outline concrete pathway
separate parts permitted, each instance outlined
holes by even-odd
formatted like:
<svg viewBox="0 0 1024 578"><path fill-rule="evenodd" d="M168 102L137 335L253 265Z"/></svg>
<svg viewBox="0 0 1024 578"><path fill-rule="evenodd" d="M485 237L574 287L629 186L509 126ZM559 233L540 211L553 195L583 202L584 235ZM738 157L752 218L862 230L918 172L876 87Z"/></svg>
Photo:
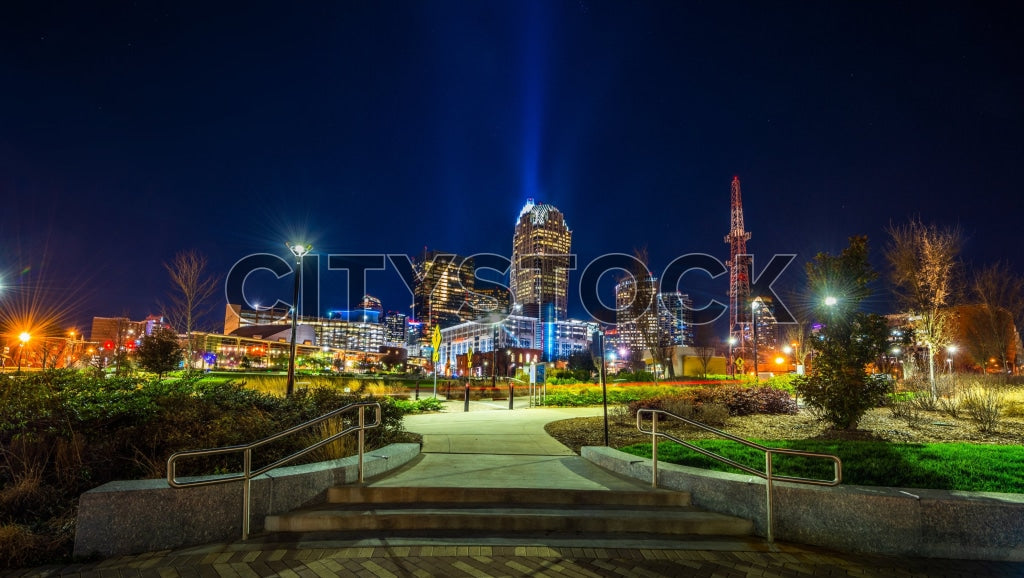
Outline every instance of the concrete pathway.
<svg viewBox="0 0 1024 578"><path fill-rule="evenodd" d="M896 558L841 553L792 544L768 544L758 539L713 539L682 542L609 537L485 539L460 537L420 539L370 535L358 540L336 540L329 536L298 535L283 542L281 536L114 558L99 562L16 570L9 576L156 577L196 576L203 577L265 576L304 577L355 576L365 577L550 576L594 577L609 576L675 577L680 576L909 576L932 577L1024 576L1024 563ZM569 487L617 489L636 484L588 464L542 431L546 422L571 417L601 415L601 408L567 409L527 408L525 398L510 412L506 402L471 402L471 412L462 413L462 402L447 404L450 412L407 417L406 429L424 435L424 453L411 464L384 478L371 481L371 485L406 485L472 487Z"/></svg>
<svg viewBox="0 0 1024 578"><path fill-rule="evenodd" d="M423 435L422 454L403 468L369 484L377 486L554 488L597 490L627 490L648 489L649 485L613 474L585 460L545 433L544 426L549 422L569 418L601 415L602 408L529 408L524 397L515 410L509 411L507 402L470 402L470 412L463 412L463 402L447 402L445 413L408 416L405 421L407 430Z"/></svg>

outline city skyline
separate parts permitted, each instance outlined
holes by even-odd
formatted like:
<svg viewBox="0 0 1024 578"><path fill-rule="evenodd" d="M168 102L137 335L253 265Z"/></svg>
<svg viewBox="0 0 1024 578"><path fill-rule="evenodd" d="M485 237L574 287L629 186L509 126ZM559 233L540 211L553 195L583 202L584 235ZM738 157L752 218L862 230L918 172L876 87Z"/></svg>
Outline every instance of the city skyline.
<svg viewBox="0 0 1024 578"><path fill-rule="evenodd" d="M917 215L927 222L962 226L967 236L964 259L978 266L1005 259L1021 272L1012 232L1020 219L1023 145L1021 38L998 7L956 3L916 7L833 4L804 6L646 4L628 5L581 2L396 3L386 7L349 5L287 7L256 3L239 12L231 7L57 6L20 5L4 9L0 66L10 86L0 98L0 186L3 204L0 300L39 286L72 307L80 329L89 317L156 314L169 285L162 266L179 250L197 249L209 257L211 272L223 274L244 255L266 251L285 256L284 241L310 241L318 253L419 253L423 246L449 253L511 255L515 216L529 197L558 207L572 228L574 251L584 265L600 255L648 247L654 272L686 252L728 257L729 183L738 174L756 272L775 253L798 254L783 281L802 285L802 265L818 251L839 252L850 235L868 234L880 269L885 226ZM383 299L385 309L407 312L412 299L392 271L370 274L367 292ZM680 288L699 303L728 297L726 279ZM347 307L335 292L322 308ZM290 277L273 288L288 301ZM568 316L583 316L571 294Z"/></svg>

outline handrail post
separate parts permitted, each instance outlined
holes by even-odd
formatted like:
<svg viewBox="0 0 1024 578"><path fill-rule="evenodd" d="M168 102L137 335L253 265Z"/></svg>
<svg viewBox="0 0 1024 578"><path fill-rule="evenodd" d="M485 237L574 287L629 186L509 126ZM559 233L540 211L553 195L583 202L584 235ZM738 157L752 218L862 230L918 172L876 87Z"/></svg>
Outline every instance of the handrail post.
<svg viewBox="0 0 1024 578"><path fill-rule="evenodd" d="M248 540L250 531L251 505L251 448L246 448L243 453L243 467L244 471L243 490L243 513L242 536L243 541Z"/></svg>
<svg viewBox="0 0 1024 578"><path fill-rule="evenodd" d="M657 457L658 441L657 427L658 419L658 413L656 410L652 412L652 487L657 488L658 456Z"/></svg>
<svg viewBox="0 0 1024 578"><path fill-rule="evenodd" d="M358 437L358 480L360 484L364 482L363 460L364 454L364 429L365 423L364 419L365 411L365 406L360 405L358 409L358 418L359 422Z"/></svg>
<svg viewBox="0 0 1024 578"><path fill-rule="evenodd" d="M771 451L766 451L766 485L767 501L766 505L767 515L767 541L773 544L773 453Z"/></svg>

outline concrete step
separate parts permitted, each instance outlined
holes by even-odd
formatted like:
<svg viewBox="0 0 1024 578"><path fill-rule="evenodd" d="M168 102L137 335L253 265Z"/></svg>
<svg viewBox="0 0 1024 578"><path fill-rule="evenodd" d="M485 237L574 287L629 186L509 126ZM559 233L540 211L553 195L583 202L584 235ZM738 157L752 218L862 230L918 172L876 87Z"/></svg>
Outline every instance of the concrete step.
<svg viewBox="0 0 1024 578"><path fill-rule="evenodd" d="M628 534L744 536L753 533L752 521L700 510L689 505L689 495L672 496L673 492L635 492L496 489L490 488L344 488L333 489L332 499L343 501L265 518L265 530L269 532L393 532L429 534L435 532L493 533L500 535L525 534ZM357 496L379 501L355 501Z"/></svg>
<svg viewBox="0 0 1024 578"><path fill-rule="evenodd" d="M630 491L586 490L550 490L530 488L482 488L426 487L350 486L337 486L329 489L327 495L327 503L342 504L400 504L404 503L427 504L483 504L487 503L511 505L519 504L628 506L683 507L691 505L690 493L654 489Z"/></svg>

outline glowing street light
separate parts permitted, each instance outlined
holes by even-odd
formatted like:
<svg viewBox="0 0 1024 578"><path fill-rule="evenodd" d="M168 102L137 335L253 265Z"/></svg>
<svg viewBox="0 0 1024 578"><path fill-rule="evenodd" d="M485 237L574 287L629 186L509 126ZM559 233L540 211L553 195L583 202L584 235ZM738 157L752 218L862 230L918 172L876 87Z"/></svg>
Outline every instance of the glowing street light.
<svg viewBox="0 0 1024 578"><path fill-rule="evenodd" d="M20 375L23 353L25 345L29 342L31 338L31 334L28 332L22 332L19 336L20 344L19 351L17 370Z"/></svg>
<svg viewBox="0 0 1024 578"><path fill-rule="evenodd" d="M737 338L734 336L730 336L727 341L728 341L729 351L729 355L728 364L730 372L732 378L735 378L735 361L733 358L733 347L737 342Z"/></svg>
<svg viewBox="0 0 1024 578"><path fill-rule="evenodd" d="M827 306L832 307L836 305L837 305L838 301L836 297L832 296L827 296L824 300L824 304Z"/></svg>
<svg viewBox="0 0 1024 578"><path fill-rule="evenodd" d="M294 389L295 360L296 352L296 342L297 320L299 309L298 305L300 282L302 274L302 267L303 257L312 250L312 245L297 243L290 243L285 245L287 246L296 259L297 269L295 275L292 309L291 332L289 362L286 386L286 396L292 396Z"/></svg>
<svg viewBox="0 0 1024 578"><path fill-rule="evenodd" d="M957 345L949 345L947 348L948 357L947 358L948 369L948 373L953 373L953 355L957 350Z"/></svg>

